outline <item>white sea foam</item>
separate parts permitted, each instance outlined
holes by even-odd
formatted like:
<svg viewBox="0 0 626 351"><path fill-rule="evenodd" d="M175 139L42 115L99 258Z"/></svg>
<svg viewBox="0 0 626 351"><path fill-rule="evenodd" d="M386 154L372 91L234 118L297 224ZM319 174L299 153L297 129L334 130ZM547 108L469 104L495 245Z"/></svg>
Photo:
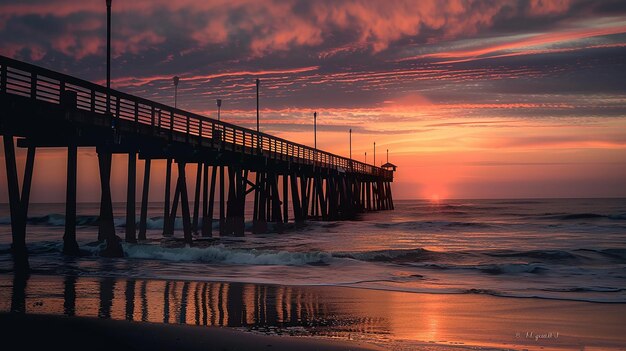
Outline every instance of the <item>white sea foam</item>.
<svg viewBox="0 0 626 351"><path fill-rule="evenodd" d="M124 251L125 255L131 258L146 259L153 259L180 262L194 262L215 263L239 265L299 265L322 264L327 263L331 258L330 254L323 252L298 252L278 251L256 250L239 250L226 248L224 245L219 245L201 248L197 247L170 248L153 245L142 245L124 244Z"/></svg>

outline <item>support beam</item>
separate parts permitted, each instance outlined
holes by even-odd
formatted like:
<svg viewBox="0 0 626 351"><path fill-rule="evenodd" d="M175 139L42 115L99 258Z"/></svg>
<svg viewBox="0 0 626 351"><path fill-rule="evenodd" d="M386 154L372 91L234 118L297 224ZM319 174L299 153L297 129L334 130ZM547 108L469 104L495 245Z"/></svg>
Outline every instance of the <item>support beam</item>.
<svg viewBox="0 0 626 351"><path fill-rule="evenodd" d="M297 181L297 177L295 173L290 174L291 191L292 199L292 204L294 216L296 223L302 223L304 220L302 215L301 202L299 196L298 186Z"/></svg>
<svg viewBox="0 0 626 351"><path fill-rule="evenodd" d="M202 163L203 171L204 175L202 181L202 214L201 233L202 237L207 237L211 235L210 229L206 227L210 224L209 219L212 221L208 216L208 204L209 180L208 163Z"/></svg>
<svg viewBox="0 0 626 351"><path fill-rule="evenodd" d="M254 210L256 214L253 220L253 233L257 234L267 232L267 212L266 208L267 204L267 174L262 171L258 171L256 176L255 197L255 208Z"/></svg>
<svg viewBox="0 0 626 351"><path fill-rule="evenodd" d="M171 211L167 218L166 227L166 232L165 236L171 237L174 233L175 229L177 213L178 209L178 205L180 198L181 190L179 181L177 181L176 184L173 202L172 204Z"/></svg>
<svg viewBox="0 0 626 351"><path fill-rule="evenodd" d="M236 171L232 165L228 167L228 197L227 204L226 225L225 234L230 235L234 233L234 220L236 216L237 200L237 194L236 175L235 173L239 171L237 169Z"/></svg>
<svg viewBox="0 0 626 351"><path fill-rule="evenodd" d="M24 217L25 214L20 197L14 142L13 136L5 134L3 138L8 189L11 221L12 237L12 243L11 247L15 265L15 271L20 274L29 270L25 238L26 228L26 220Z"/></svg>
<svg viewBox="0 0 626 351"><path fill-rule="evenodd" d="M214 211L215 189L216 185L217 171L217 166L212 166L210 189L209 194L208 211L206 212L205 219L203 222L203 236L208 237L212 236L213 217Z"/></svg>
<svg viewBox="0 0 626 351"><path fill-rule="evenodd" d="M288 212L289 208L288 203L289 196L288 191L289 193L288 177L289 177L288 173L284 173L282 176L283 184L283 200L282 198L283 206L283 219L284 223L288 223Z"/></svg>
<svg viewBox="0 0 626 351"><path fill-rule="evenodd" d="M64 243L63 248L63 253L67 255L79 255L79 250L76 238L76 202L77 180L77 145L68 145L67 172L66 202L65 221L65 230L63 238Z"/></svg>
<svg viewBox="0 0 626 351"><path fill-rule="evenodd" d="M367 211L371 211L372 210L371 203L371 182L367 182L365 183L366 187L366 207Z"/></svg>
<svg viewBox="0 0 626 351"><path fill-rule="evenodd" d="M308 213L310 194L309 180L306 175L302 174L300 177L301 203L302 216L302 220L304 221L308 219Z"/></svg>
<svg viewBox="0 0 626 351"><path fill-rule="evenodd" d="M313 177L312 182L312 202L313 200L312 207L312 216L316 219L318 219L319 215L318 200L318 185L320 181L317 172L316 172Z"/></svg>
<svg viewBox="0 0 626 351"><path fill-rule="evenodd" d="M140 218L138 238L140 240L146 240L147 222L147 209L148 203L149 189L151 166L151 159L147 158L144 162L144 174L141 205Z"/></svg>
<svg viewBox="0 0 626 351"><path fill-rule="evenodd" d="M316 192L317 196L316 203L319 201L319 203L318 210L321 211L323 221L324 220L326 220L327 212L327 208L323 190L323 178L321 178L318 174L316 184ZM316 213L316 217L318 217L320 213Z"/></svg>
<svg viewBox="0 0 626 351"><path fill-rule="evenodd" d="M30 194L33 174L35 155L36 150L35 146L29 146L28 148L23 181L22 186L21 197L20 201L22 210L22 219L24 222L24 227L28 219L28 213Z"/></svg>
<svg viewBox="0 0 626 351"><path fill-rule="evenodd" d="M224 170L224 166L220 165L219 168L219 176L220 180L219 184L220 188L219 211L219 228L220 236L224 235L226 231L225 214L225 182L224 178L225 174Z"/></svg>
<svg viewBox="0 0 626 351"><path fill-rule="evenodd" d="M128 155L128 167L127 190L126 216L125 237L125 241L129 243L137 243L136 230L136 156L136 152L130 152Z"/></svg>
<svg viewBox="0 0 626 351"><path fill-rule="evenodd" d="M178 186L180 189L180 195L182 212L184 239L187 244L192 244L192 233L189 203L186 181L185 169L186 163L179 161L178 164L179 175Z"/></svg>
<svg viewBox="0 0 626 351"><path fill-rule="evenodd" d="M101 190L101 197L99 221L98 241L103 241L115 237L115 230L112 205L110 181L112 156L111 151L102 150L98 150L98 155Z"/></svg>
<svg viewBox="0 0 626 351"><path fill-rule="evenodd" d="M101 251L100 255L107 257L123 257L123 250L121 246L120 239L116 236L113 215L110 181L112 154L109 150L98 150L98 154L101 188L101 198L99 224L99 230L98 239L106 242L105 248Z"/></svg>
<svg viewBox="0 0 626 351"><path fill-rule="evenodd" d="M256 228L259 216L258 211L259 207L260 193L258 186L260 182L260 173L257 171L255 174L255 182L253 185L254 193L253 214L253 230L252 228L253 233L256 233L257 229Z"/></svg>
<svg viewBox="0 0 626 351"><path fill-rule="evenodd" d="M278 184L278 175L272 171L269 176L269 184L271 191L271 221L275 223L282 223L281 204L279 193Z"/></svg>
<svg viewBox="0 0 626 351"><path fill-rule="evenodd" d="M233 191L233 196L228 195L232 202L229 206L229 232L236 236L244 236L245 226L245 220L244 216L245 210L245 205L246 189L248 172L240 169L233 169L234 176L231 179L235 185L230 189Z"/></svg>
<svg viewBox="0 0 626 351"><path fill-rule="evenodd" d="M163 227L163 236L168 236L172 234L168 232L167 222L169 223L170 210L171 180L171 175L172 159L167 157L166 162L166 172L165 187L164 204Z"/></svg>
<svg viewBox="0 0 626 351"><path fill-rule="evenodd" d="M193 211L192 232L194 233L198 233L199 226L197 225L199 224L200 194L202 179L202 163L197 163L196 181L195 188L194 207Z"/></svg>

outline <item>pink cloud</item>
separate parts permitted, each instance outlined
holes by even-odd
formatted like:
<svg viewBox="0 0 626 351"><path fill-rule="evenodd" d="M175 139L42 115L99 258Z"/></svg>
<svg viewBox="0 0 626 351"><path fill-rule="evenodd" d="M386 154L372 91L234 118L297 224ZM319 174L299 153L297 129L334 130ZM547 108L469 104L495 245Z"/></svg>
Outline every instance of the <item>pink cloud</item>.
<svg viewBox="0 0 626 351"><path fill-rule="evenodd" d="M186 81L199 81L197 80L206 81L212 79L228 77L253 76L263 76L281 74L295 74L312 71L319 69L319 66L311 66L309 67L304 67L291 69L273 70L243 71L220 72L220 73L201 75L183 74L182 79ZM137 77L124 77L113 79L112 83L118 86L139 86L154 82L165 80L171 80L173 76L167 75L169 76L159 75L161 76Z"/></svg>
<svg viewBox="0 0 626 351"><path fill-rule="evenodd" d="M125 53L137 54L149 48L164 42L165 38L152 31L134 32L127 30L123 30L119 36L121 39L114 40L112 43L113 55L116 57L120 56Z"/></svg>
<svg viewBox="0 0 626 351"><path fill-rule="evenodd" d="M483 58L483 56L489 55L505 51L518 50L509 54L501 54L492 57L511 56L536 53L543 53L568 51L571 49L556 49L534 50L528 48L567 42L571 42L587 38L617 34L626 33L626 26L621 25L602 28L589 28L539 34L521 39L513 40L504 43L477 48L462 50L447 51L413 56L400 59L399 61L406 61L431 58L440 59L449 59L441 63L452 63L469 61ZM588 46L582 46L576 49L582 49L590 47L599 47L598 45Z"/></svg>
<svg viewBox="0 0 626 351"><path fill-rule="evenodd" d="M571 4L571 0L530 0L529 14L534 15L549 15L561 13L565 11L570 8Z"/></svg>
<svg viewBox="0 0 626 351"><path fill-rule="evenodd" d="M149 18L165 11L171 14L173 21L183 28L189 27L181 13L207 14L206 24L200 26L194 25L188 36L202 46L226 43L239 35L244 35L249 38L249 50L253 56L261 56L272 52L289 50L294 47L317 46L331 39L336 29L351 34L353 41L338 43L338 47L368 47L374 52L384 51L393 42L418 35L426 29L440 32L434 40L450 39L470 35L491 26L496 16L545 16L566 12L572 4L566 0L532 0L524 12L517 1L509 0L490 2L475 0L426 1L402 0L385 1L357 0L333 1L318 1L307 3L306 10L300 10L301 3L293 0L281 1L232 0L212 1L184 0L155 0L147 1L115 2L113 8L114 14L133 14L141 18ZM0 11L8 16L33 15L61 17L85 13L105 16L104 2L59 0L54 2L11 3L0 5ZM142 28L134 30L152 32L149 37L131 37L128 45L118 42L116 46L118 55L128 52L137 53L147 49L152 45L161 43L165 39L153 33L154 28ZM67 29L68 33L96 31L104 26L104 20L82 20L71 21ZM83 56L94 50L76 49ZM129 24L116 23L123 28ZM123 35L125 40L129 39L128 35ZM59 45L67 50L69 46ZM145 21L154 25L158 23Z"/></svg>

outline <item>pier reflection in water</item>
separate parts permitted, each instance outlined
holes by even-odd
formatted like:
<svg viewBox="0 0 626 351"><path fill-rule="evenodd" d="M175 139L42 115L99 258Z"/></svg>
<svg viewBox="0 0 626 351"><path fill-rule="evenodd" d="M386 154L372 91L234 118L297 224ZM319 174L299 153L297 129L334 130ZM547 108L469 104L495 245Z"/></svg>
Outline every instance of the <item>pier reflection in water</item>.
<svg viewBox="0 0 626 351"><path fill-rule="evenodd" d="M119 320L211 326L238 327L301 335L317 334L343 336L353 333L376 334L382 338L389 333L389 326L384 318L372 318L372 311L365 311L361 317L355 316L355 312L363 308L353 301L346 301L342 296L342 289L335 292L323 288L278 286L238 283L99 278L70 276L62 277L34 276L29 277L17 276L0 276L0 312L25 313L107 318Z"/></svg>

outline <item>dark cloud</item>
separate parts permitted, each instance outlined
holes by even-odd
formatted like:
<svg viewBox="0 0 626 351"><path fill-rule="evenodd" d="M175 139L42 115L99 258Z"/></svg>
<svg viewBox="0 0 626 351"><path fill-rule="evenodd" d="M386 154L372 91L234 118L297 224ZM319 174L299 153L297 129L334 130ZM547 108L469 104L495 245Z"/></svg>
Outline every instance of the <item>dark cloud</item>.
<svg viewBox="0 0 626 351"><path fill-rule="evenodd" d="M273 0L264 1L240 0L210 2L189 0L177 1L151 1L115 2L113 14L113 75L115 88L167 103L172 101L171 76L181 75L180 103L182 107L196 111L212 111L215 98L223 98L228 108L239 111L254 110L254 78L262 78L262 108L276 110L383 109L405 105L418 111L425 104L468 116L522 117L587 116L621 117L625 108L626 8L622 1L465 1L419 1L397 0L384 2L361 0L337 1ZM53 3L42 1L4 1L0 6L0 37L2 54L37 63L90 80L102 82L104 76L105 10L103 3L60 0ZM230 76L212 77L215 73L231 72Z"/></svg>

